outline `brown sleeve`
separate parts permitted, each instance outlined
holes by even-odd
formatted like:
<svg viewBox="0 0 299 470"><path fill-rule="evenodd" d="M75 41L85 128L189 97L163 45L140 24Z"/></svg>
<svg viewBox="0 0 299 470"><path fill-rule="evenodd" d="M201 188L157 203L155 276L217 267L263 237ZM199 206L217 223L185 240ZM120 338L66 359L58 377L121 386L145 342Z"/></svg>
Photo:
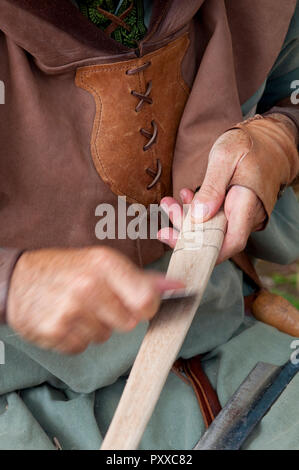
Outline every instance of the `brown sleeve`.
<svg viewBox="0 0 299 470"><path fill-rule="evenodd" d="M237 185L244 186L254 191L263 203L266 212L269 218L281 190L291 183L296 178L299 168L299 159L297 145L298 133L293 123L284 116L278 117L274 114L264 117L259 115L246 121L242 122L235 127L241 129L247 134L251 141L251 148L247 155L242 158L237 166L230 185Z"/></svg>
<svg viewBox="0 0 299 470"><path fill-rule="evenodd" d="M3 249L3 247L0 251L0 323L4 323L6 315L6 305L7 299L10 280L13 270L18 260L24 251L12 248Z"/></svg>

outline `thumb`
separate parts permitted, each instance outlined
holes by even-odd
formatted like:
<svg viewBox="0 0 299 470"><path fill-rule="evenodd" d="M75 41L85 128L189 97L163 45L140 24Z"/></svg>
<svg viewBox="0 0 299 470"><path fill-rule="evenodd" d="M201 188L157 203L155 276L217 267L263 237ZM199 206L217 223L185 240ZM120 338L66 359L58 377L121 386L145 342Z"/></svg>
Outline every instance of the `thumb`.
<svg viewBox="0 0 299 470"><path fill-rule="evenodd" d="M226 190L226 186L223 181L218 183L214 185L208 180L204 182L199 191L195 196L192 203L191 208L192 219L197 223L201 223L206 221L216 215L223 203L225 198Z"/></svg>
<svg viewBox="0 0 299 470"><path fill-rule="evenodd" d="M224 201L226 195L226 191L232 178L238 162L242 156L248 151L243 143L241 146L238 140L238 135L234 134L233 136L225 135L217 141L211 151L207 170L204 181L200 189L194 197L191 207L191 212L193 220L198 223L207 221L214 216L218 212ZM229 142L231 145L227 145Z"/></svg>

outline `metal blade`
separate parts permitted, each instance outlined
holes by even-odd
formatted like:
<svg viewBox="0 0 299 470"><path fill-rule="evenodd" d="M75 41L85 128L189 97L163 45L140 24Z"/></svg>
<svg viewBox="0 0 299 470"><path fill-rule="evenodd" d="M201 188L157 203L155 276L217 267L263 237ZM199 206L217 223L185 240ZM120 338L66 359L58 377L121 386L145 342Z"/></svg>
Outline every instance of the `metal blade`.
<svg viewBox="0 0 299 470"><path fill-rule="evenodd" d="M284 367L278 367L270 364L262 363L258 363L213 422L202 438L194 448L196 450L235 450L239 449L256 425L263 417L299 370L299 366L288 362Z"/></svg>
<svg viewBox="0 0 299 470"><path fill-rule="evenodd" d="M192 298L196 296L196 292L192 289L177 289L175 290L169 290L163 293L161 299L163 301L173 300L180 299Z"/></svg>

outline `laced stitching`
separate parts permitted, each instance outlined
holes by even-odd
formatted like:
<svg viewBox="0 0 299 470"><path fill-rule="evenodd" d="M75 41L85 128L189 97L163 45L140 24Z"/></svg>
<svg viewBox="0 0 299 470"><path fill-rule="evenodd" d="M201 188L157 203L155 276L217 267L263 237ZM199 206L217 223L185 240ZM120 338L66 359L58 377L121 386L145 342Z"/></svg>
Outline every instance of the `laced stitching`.
<svg viewBox="0 0 299 470"><path fill-rule="evenodd" d="M132 89L131 94L139 100L139 102L136 107L135 110L137 113L141 111L145 103L149 104L153 104L153 100L150 96L152 89L152 81L148 81L145 93L139 93ZM156 142L158 135L158 127L156 122L152 120L151 124L153 128L153 132L152 133L142 127L139 133L149 140L147 144L143 147L144 152L145 151L149 150ZM150 167L146 169L146 173L154 179L147 187L148 190L152 189L158 182L162 174L162 166L161 162L158 158L156 161L157 165L157 169L153 171ZM140 66L126 71L126 75L134 75L143 71L147 69L151 65L150 61Z"/></svg>

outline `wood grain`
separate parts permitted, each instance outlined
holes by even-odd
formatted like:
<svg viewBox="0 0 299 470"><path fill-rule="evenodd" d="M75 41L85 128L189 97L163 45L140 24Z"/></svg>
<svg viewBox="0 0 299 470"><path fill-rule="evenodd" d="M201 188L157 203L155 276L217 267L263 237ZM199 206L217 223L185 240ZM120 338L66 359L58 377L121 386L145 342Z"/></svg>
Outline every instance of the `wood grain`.
<svg viewBox="0 0 299 470"><path fill-rule="evenodd" d="M151 323L139 351L117 409L101 448L103 450L132 450L137 448L157 402L172 365L176 359L199 305L217 259L219 251L222 245L227 223L224 213L220 211L214 218L203 224L194 224L189 211L185 219L179 239L171 258L167 273L168 277L180 278L185 282L186 287L196 291L197 295L191 299L185 299L170 301L162 305L160 310Z"/></svg>

